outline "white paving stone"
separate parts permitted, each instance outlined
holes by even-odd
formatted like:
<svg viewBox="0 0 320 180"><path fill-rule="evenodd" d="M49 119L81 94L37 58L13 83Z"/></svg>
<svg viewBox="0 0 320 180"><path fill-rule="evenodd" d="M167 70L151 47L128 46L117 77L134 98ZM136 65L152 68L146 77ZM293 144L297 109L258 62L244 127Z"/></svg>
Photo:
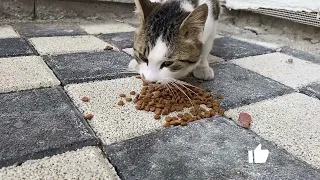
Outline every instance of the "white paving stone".
<svg viewBox="0 0 320 180"><path fill-rule="evenodd" d="M234 119L238 119L238 114L241 112L248 112L252 117L252 122L251 129L259 135L274 142L296 156L320 169L320 100L298 93L293 93L286 95L271 100L267 100L227 111L225 114ZM272 156L272 151L269 155Z"/></svg>
<svg viewBox="0 0 320 180"><path fill-rule="evenodd" d="M49 37L41 37L33 38L29 39L30 41L41 55L50 54L62 54L66 53L85 52L103 51L104 50L106 46L111 46L111 45L96 37L89 35L85 35L83 36L71 36Z"/></svg>
<svg viewBox="0 0 320 180"><path fill-rule="evenodd" d="M314 82L320 81L320 65L312 63L311 62L292 57L281 53L274 53L270 54L255 56L234 60L230 61L242 67L256 72L264 76L268 77L284 84L293 88L298 88L310 84ZM292 59L293 62L291 63L288 62L288 59Z"/></svg>
<svg viewBox="0 0 320 180"><path fill-rule="evenodd" d="M101 34L99 33L105 34L109 33L126 32L135 31L135 28L127 24L123 23L116 23L112 24L99 24L85 25L81 25L80 27L85 30L88 34Z"/></svg>
<svg viewBox="0 0 320 180"><path fill-rule="evenodd" d="M134 52L133 48L127 48L122 50L124 51L124 52L131 56L133 56Z"/></svg>
<svg viewBox="0 0 320 180"><path fill-rule="evenodd" d="M106 81L92 82L88 83L67 85L65 89L79 110L86 113L91 113L94 115L93 119L88 122L101 139L102 139L103 143L108 144L121 141L149 133L162 128L162 122L153 119L154 114L150 112L140 111L136 110L133 103L127 103L123 106L118 106L117 102L121 99L118 94L123 93L129 95L129 92L133 90L137 92L141 89L141 80L132 77ZM84 95L90 98L90 103L84 103L80 100Z"/></svg>
<svg viewBox="0 0 320 180"><path fill-rule="evenodd" d="M19 36L11 26L0 26L0 39L5 38L10 38L19 37Z"/></svg>
<svg viewBox="0 0 320 180"><path fill-rule="evenodd" d="M5 167L0 170L0 179L7 180L27 179L38 180L66 179L94 179L117 180L121 179L117 175L114 169L108 161L103 157L100 149L96 147L86 147L75 151L71 151L61 154L50 157L46 157L42 159L36 160L31 160L27 161L20 166L15 166Z"/></svg>
<svg viewBox="0 0 320 180"><path fill-rule="evenodd" d="M60 84L59 80L55 76L49 68L42 59L41 57L37 56L25 56L21 57L0 58L0 92L8 92L22 90L37 88L42 87L50 87L55 86Z"/></svg>

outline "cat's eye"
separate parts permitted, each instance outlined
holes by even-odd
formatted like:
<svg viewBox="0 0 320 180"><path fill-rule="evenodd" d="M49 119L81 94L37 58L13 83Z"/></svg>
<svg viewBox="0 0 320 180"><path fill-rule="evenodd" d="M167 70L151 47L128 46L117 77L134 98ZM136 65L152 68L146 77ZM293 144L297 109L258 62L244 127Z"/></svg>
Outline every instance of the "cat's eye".
<svg viewBox="0 0 320 180"><path fill-rule="evenodd" d="M161 64L160 69L162 69L164 67L168 67L172 65L174 62L172 61L165 61Z"/></svg>

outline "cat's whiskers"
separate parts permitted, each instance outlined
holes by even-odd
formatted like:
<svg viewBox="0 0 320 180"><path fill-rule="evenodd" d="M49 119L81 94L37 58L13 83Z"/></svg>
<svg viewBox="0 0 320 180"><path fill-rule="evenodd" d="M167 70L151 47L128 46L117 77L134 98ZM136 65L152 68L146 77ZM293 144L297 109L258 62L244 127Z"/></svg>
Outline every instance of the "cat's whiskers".
<svg viewBox="0 0 320 180"><path fill-rule="evenodd" d="M187 87L189 84L191 87L195 87L196 89L196 86L194 86L188 83L187 82L185 87L184 82L179 80L173 79L171 77L171 80L177 84L181 85L182 86L187 90L193 93L199 97L197 98L201 98L198 93L194 92L194 91Z"/></svg>
<svg viewBox="0 0 320 180"><path fill-rule="evenodd" d="M179 86L174 82L170 81L169 83L176 87L179 91L180 89L180 93L181 91L188 99L194 108L194 105L191 99Z"/></svg>

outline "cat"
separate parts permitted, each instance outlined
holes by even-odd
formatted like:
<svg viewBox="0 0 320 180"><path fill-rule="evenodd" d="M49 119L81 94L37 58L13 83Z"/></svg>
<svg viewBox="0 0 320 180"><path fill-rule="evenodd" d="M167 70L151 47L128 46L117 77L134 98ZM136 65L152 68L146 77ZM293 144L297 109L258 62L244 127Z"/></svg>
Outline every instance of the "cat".
<svg viewBox="0 0 320 180"><path fill-rule="evenodd" d="M129 69L136 71L146 80L150 82L159 82L163 80L178 79L183 78L192 72L196 78L204 80L212 80L214 77L214 71L209 65L208 60L208 56L212 48L216 32L217 25L221 9L219 0L169 0L161 2L152 2L148 0L135 0L136 9L135 11L140 20L140 25L137 29L134 36L134 42L133 53L134 57L129 64Z"/></svg>

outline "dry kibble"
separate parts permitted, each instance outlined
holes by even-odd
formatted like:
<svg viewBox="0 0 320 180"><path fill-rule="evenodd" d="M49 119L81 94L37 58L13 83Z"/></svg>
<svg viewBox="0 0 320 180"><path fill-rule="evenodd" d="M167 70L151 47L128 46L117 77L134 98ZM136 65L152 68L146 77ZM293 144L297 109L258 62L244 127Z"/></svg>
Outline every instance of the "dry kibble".
<svg viewBox="0 0 320 180"><path fill-rule="evenodd" d="M90 120L94 117L93 116L92 114L85 114L84 117L84 119L89 120Z"/></svg>
<svg viewBox="0 0 320 180"><path fill-rule="evenodd" d="M123 106L125 103L121 100L119 100L117 104L120 106Z"/></svg>
<svg viewBox="0 0 320 180"><path fill-rule="evenodd" d="M85 96L84 97L83 96L81 100L84 102L89 102L89 98Z"/></svg>
<svg viewBox="0 0 320 180"><path fill-rule="evenodd" d="M137 93L135 91L131 91L130 94L131 95L135 95Z"/></svg>
<svg viewBox="0 0 320 180"><path fill-rule="evenodd" d="M209 118L214 116L218 114L224 115L224 110L220 108L220 100L224 97L220 95L213 96L210 89L204 90L200 88L190 85L185 84L181 85L177 84L169 87L161 84L150 83L146 81L142 80L142 86L141 90L137 92L133 91L129 92L130 95L135 95L135 97L133 98L128 97L124 94L120 94L120 97L124 98L125 101L134 103L137 110L150 111L154 113L154 119L161 119L161 115L166 116L165 120L164 127L170 127L171 125L175 126L180 125L184 126L193 121L199 120L205 118ZM181 112L176 116L167 116L174 112ZM137 76L138 80L142 77Z"/></svg>
<svg viewBox="0 0 320 180"><path fill-rule="evenodd" d="M131 102L132 100L132 98L127 98L125 99L127 102Z"/></svg>

